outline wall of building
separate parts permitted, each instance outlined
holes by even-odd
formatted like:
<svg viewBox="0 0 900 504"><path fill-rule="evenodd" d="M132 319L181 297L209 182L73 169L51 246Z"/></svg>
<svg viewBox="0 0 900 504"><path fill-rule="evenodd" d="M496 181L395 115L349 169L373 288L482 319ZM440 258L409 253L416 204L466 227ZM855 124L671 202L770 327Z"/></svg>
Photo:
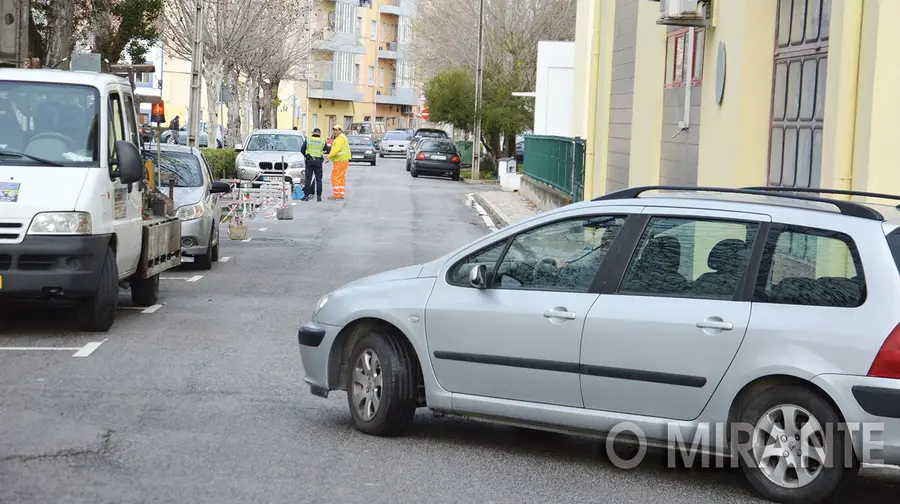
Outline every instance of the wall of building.
<svg viewBox="0 0 900 504"><path fill-rule="evenodd" d="M629 183L629 173L632 131L632 113L634 92L639 0L616 0L610 99L609 125L606 143L608 152L607 165L607 190L611 191L627 187Z"/></svg>
<svg viewBox="0 0 900 504"><path fill-rule="evenodd" d="M716 3L715 26L696 31L698 71L693 75L689 127L683 129L686 94L684 79L676 85L672 38L686 30L657 25L658 5L647 1L633 8L631 0L597 0L593 5L595 18L578 16L575 65L577 99L595 64L599 76L583 101L597 104L597 109L573 115L573 127L579 127L585 116L593 120L595 155L587 167L585 197L596 196L628 184L692 184L733 187L769 184L814 186L900 193L900 172L894 169L896 117L900 109L900 68L893 53L900 44L900 31L890 26L900 13L900 2L893 0L814 0L794 6L774 0L736 0ZM716 71L719 65L725 65L724 93L720 104L717 100ZM601 50L594 53L587 50L593 40L601 40ZM810 27L803 33L791 32L790 25ZM590 11L586 2L581 2L579 13ZM720 61L720 47L726 56Z"/></svg>
<svg viewBox="0 0 900 504"><path fill-rule="evenodd" d="M662 92L663 105L659 176L659 183L673 185L696 185L699 154L700 118L703 75L703 54L705 31L701 29L670 27L666 36L666 53L665 88Z"/></svg>

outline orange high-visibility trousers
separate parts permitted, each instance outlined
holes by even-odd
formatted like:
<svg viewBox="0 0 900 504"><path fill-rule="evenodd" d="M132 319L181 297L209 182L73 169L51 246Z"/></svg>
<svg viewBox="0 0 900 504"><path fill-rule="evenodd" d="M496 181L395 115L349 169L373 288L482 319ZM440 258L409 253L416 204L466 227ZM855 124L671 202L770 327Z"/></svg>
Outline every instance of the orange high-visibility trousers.
<svg viewBox="0 0 900 504"><path fill-rule="evenodd" d="M332 189L332 198L344 198L345 196L346 175L349 164L349 161L334 161L331 177Z"/></svg>

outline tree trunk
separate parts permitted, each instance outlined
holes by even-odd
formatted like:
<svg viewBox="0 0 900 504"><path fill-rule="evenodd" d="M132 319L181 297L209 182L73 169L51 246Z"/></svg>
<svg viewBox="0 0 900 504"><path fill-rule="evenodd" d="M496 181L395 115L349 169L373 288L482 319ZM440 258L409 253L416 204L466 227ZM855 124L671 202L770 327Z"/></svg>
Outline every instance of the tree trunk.
<svg viewBox="0 0 900 504"><path fill-rule="evenodd" d="M248 83L248 90L250 97L250 103L253 123L252 123L251 128L265 128L267 127L262 120L260 112L261 111L260 102L260 86L258 77L252 77Z"/></svg>
<svg viewBox="0 0 900 504"><path fill-rule="evenodd" d="M206 83L208 116L207 121L208 148L217 148L218 128L220 119L219 115L220 93L224 78L224 65L222 61L214 61L204 65L203 72L203 76Z"/></svg>
<svg viewBox="0 0 900 504"><path fill-rule="evenodd" d="M225 134L225 142L227 147L233 147L234 144L243 142L242 123L241 118L244 100L243 99L242 90L239 84L239 78L238 71L233 67L228 70L226 77L226 84L230 94L228 103L226 104L228 108L228 122Z"/></svg>
<svg viewBox="0 0 900 504"><path fill-rule="evenodd" d="M75 0L54 0L49 6L46 19L47 27L46 54L45 66L54 68L58 63L70 56L70 49L72 45L73 27L75 12Z"/></svg>
<svg viewBox="0 0 900 504"><path fill-rule="evenodd" d="M275 81L271 82L261 82L262 94L262 114L265 124L264 128L277 128L277 115L279 102L278 97L278 90L280 86L280 81Z"/></svg>

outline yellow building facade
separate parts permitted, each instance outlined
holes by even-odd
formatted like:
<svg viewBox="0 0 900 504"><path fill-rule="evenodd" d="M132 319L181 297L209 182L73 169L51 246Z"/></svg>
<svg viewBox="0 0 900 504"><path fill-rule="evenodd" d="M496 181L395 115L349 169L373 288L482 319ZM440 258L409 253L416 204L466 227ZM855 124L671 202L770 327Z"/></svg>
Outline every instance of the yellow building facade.
<svg viewBox="0 0 900 504"><path fill-rule="evenodd" d="M576 36L576 104L572 131L588 141L585 175L585 199L629 186L662 184L736 187L773 185L900 193L900 171L895 170L891 148L898 127L892 121L900 115L900 61L894 52L900 45L900 30L888 26L900 13L900 0L711 0L706 26L660 25L660 3L648 0L579 0Z"/></svg>
<svg viewBox="0 0 900 504"><path fill-rule="evenodd" d="M295 127L307 132L317 127L327 132L335 124L346 126L353 122L383 121L387 129L414 128L419 122L419 94L414 78L410 52L415 0L315 0L312 21L312 37L309 66L310 81L282 81L279 91L280 104L277 111L277 128L288 129ZM190 83L190 61L165 57L163 97L166 103L167 120L179 115L183 120L188 112ZM209 117L205 82L201 97L202 121ZM220 109L220 124L227 120L228 108L222 105ZM302 60L297 66L303 69L308 63Z"/></svg>

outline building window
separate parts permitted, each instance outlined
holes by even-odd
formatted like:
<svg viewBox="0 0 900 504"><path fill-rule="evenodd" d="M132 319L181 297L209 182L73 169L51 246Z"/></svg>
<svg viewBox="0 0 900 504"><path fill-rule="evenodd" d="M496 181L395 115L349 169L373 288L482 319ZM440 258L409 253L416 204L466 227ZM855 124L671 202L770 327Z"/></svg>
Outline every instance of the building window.
<svg viewBox="0 0 900 504"><path fill-rule="evenodd" d="M334 69L333 80L340 82L353 83L357 81L354 75L355 59L355 54L346 52L342 52L335 52L334 61Z"/></svg>
<svg viewBox="0 0 900 504"><path fill-rule="evenodd" d="M343 129L348 130L350 126L353 122L353 116L344 115L344 120Z"/></svg>
<svg viewBox="0 0 900 504"><path fill-rule="evenodd" d="M369 72L368 85L370 86L374 86L375 82L375 67L373 66L369 66Z"/></svg>
<svg viewBox="0 0 900 504"><path fill-rule="evenodd" d="M687 69L689 59L688 51L690 28L683 28L669 32L667 40L666 75L666 87L671 88L683 87L688 82ZM705 29L697 27L694 31L693 42L693 67L690 78L691 85L696 86L702 83L705 37Z"/></svg>
<svg viewBox="0 0 900 504"><path fill-rule="evenodd" d="M378 116L375 118L375 122L384 122L384 117L382 116Z"/></svg>
<svg viewBox="0 0 900 504"><path fill-rule="evenodd" d="M379 69L379 86L384 87L385 85L385 71L383 67Z"/></svg>
<svg viewBox="0 0 900 504"><path fill-rule="evenodd" d="M336 3L335 17L333 21L335 24L335 31L342 33L356 33L358 29L355 23L357 19L357 6L345 3Z"/></svg>
<svg viewBox="0 0 900 504"><path fill-rule="evenodd" d="M317 114L313 114L312 117L312 126L314 129L318 127L318 116Z"/></svg>
<svg viewBox="0 0 900 504"><path fill-rule="evenodd" d="M768 185L792 187L818 187L820 182L828 51L830 23L831 0L779 0L774 57L774 81L772 97L772 122L768 179Z"/></svg>
<svg viewBox="0 0 900 504"><path fill-rule="evenodd" d="M369 33L370 40L376 41L378 28L377 27L377 21L373 20L370 23L370 35Z"/></svg>
<svg viewBox="0 0 900 504"><path fill-rule="evenodd" d="M356 63L358 64L355 64L354 77L354 83L359 84L360 84L359 80L361 77L360 64Z"/></svg>
<svg viewBox="0 0 900 504"><path fill-rule="evenodd" d="M357 16L357 21L356 30L357 36L362 37L363 37L363 31L364 27L363 18L362 16Z"/></svg>

